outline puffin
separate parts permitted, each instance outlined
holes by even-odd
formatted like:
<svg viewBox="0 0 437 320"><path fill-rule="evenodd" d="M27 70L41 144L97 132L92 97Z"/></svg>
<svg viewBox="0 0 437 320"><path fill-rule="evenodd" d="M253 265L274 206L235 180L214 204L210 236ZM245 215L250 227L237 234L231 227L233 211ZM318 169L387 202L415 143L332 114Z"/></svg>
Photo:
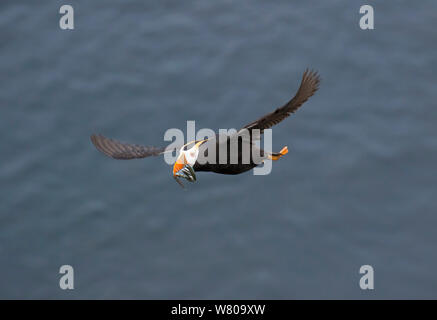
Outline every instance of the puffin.
<svg viewBox="0 0 437 320"><path fill-rule="evenodd" d="M181 146L175 146L159 147L125 143L104 136L100 134L92 134L90 138L92 143L98 151L111 158L120 160L139 159L154 156L159 156L169 152L180 151L173 166L173 178L184 188L180 179L185 179L190 182L197 181L196 172L210 172L229 175L236 175L250 170L258 166L268 159L276 161L289 152L286 145L278 152L267 152L258 146L261 136L264 132L288 117L303 105L319 89L320 77L317 71L306 69L303 74L299 88L294 97L282 106L243 127L231 134L217 134L213 137L201 140L191 141Z"/></svg>

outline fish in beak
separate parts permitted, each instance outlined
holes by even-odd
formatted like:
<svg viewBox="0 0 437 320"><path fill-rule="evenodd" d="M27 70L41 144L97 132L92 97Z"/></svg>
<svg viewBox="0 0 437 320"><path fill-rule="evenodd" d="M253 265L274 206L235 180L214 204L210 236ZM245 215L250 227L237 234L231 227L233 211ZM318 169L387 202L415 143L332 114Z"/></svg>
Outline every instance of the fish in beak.
<svg viewBox="0 0 437 320"><path fill-rule="evenodd" d="M176 161L173 167L173 173L174 177L179 177L184 178L191 182L197 181L196 180L196 176L194 171L191 165L187 163L187 159L185 153L181 153L177 160Z"/></svg>
<svg viewBox="0 0 437 320"><path fill-rule="evenodd" d="M179 177L184 178L191 182L195 182L196 181L196 177L195 173L193 169L190 165L186 164L184 167L174 174L175 177Z"/></svg>

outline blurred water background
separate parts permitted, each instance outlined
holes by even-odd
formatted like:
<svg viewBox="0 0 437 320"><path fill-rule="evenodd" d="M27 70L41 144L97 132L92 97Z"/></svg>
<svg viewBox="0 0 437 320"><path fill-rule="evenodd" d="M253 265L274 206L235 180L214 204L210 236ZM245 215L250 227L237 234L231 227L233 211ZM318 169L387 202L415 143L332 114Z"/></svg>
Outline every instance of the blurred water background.
<svg viewBox="0 0 437 320"><path fill-rule="evenodd" d="M0 298L92 298L141 299L178 298L267 298L271 299L318 298L437 298L437 214L436 195L437 125L436 85L437 57L437 2L433 1L260 1L141 1L16 1L0 1ZM162 146L166 128L186 128L186 120L196 120L197 128L238 128L279 106L294 94L305 67L317 69L322 77L321 89L297 113L273 129L274 150L288 144L290 153L275 164L269 176L198 174L198 182L184 191L171 178L171 168L160 158L122 162L106 158L92 147L88 136L95 132L130 142ZM375 291L362 291L358 285L360 265L371 264L375 271ZM75 271L75 290L65 292L58 287L60 265L71 264ZM59 28L59 7L67 3L75 8L75 31L64 31ZM359 28L359 7L371 3L375 10L375 30L365 32Z"/></svg>

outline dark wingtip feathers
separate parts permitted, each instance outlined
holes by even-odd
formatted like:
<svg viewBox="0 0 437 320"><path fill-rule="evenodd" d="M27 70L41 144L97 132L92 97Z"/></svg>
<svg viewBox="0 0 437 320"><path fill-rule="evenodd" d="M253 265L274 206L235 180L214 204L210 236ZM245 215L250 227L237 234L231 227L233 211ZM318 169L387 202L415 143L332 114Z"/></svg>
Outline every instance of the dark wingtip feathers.
<svg viewBox="0 0 437 320"><path fill-rule="evenodd" d="M319 74L318 71L310 69L307 68L304 73L302 77L302 86L305 82L306 85L310 85L313 89L313 93L319 89L319 86L321 79Z"/></svg>

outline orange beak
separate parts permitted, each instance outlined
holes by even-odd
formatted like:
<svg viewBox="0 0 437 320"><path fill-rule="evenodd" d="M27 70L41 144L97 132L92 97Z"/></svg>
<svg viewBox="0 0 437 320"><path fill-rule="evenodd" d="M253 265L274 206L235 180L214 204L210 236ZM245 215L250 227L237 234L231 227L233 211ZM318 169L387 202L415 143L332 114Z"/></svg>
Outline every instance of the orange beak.
<svg viewBox="0 0 437 320"><path fill-rule="evenodd" d="M186 159L184 153L183 155L182 153L176 161L173 167L173 175L174 175L185 166L186 162Z"/></svg>

